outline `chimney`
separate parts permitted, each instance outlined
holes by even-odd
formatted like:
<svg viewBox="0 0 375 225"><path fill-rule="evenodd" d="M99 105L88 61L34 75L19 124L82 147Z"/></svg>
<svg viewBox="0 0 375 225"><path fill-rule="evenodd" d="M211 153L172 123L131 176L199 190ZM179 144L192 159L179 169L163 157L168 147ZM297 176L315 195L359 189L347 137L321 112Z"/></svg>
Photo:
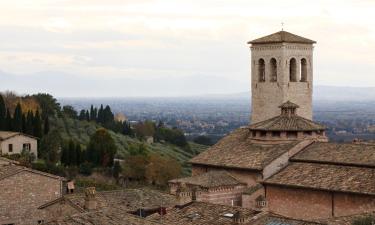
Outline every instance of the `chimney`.
<svg viewBox="0 0 375 225"><path fill-rule="evenodd" d="M84 208L89 211L92 211L97 209L96 192L96 191L95 187L89 187L85 189L85 197Z"/></svg>
<svg viewBox="0 0 375 225"><path fill-rule="evenodd" d="M236 224L244 224L248 222L249 220L249 219L245 217L241 211L237 211L233 216L233 223Z"/></svg>
<svg viewBox="0 0 375 225"><path fill-rule="evenodd" d="M176 191L177 205L179 206L183 206L193 201L193 194L192 190L189 189L185 184L181 184L177 189Z"/></svg>

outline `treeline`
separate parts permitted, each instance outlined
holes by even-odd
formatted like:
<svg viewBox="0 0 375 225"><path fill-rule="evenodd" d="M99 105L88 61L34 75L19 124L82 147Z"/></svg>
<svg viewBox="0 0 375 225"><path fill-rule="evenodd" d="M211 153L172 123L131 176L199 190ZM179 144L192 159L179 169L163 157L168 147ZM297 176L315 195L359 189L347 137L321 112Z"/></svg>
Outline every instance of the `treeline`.
<svg viewBox="0 0 375 225"><path fill-rule="evenodd" d="M34 114L33 110L23 111L22 107L20 102L18 102L12 114L10 108L6 106L4 99L2 95L0 95L0 130L5 131L9 131L20 132L34 136L40 138L45 134L49 132L49 123L47 116L42 123L42 118L40 114L39 109L36 109Z"/></svg>
<svg viewBox="0 0 375 225"><path fill-rule="evenodd" d="M99 109L91 105L90 110L86 109L82 109L79 113L70 105L66 105L62 107L62 113L66 116L83 121L93 121L99 124L105 128L109 129L117 133L121 133L125 135L133 135L132 130L130 124L126 120L120 119L116 119L114 114L111 109L109 105L105 106L101 105Z"/></svg>

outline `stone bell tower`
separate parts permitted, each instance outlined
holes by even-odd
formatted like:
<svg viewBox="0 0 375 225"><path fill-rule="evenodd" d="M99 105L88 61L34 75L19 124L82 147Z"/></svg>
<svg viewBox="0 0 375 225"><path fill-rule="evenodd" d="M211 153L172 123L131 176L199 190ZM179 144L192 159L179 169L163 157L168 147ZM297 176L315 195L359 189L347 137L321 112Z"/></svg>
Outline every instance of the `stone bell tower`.
<svg viewBox="0 0 375 225"><path fill-rule="evenodd" d="M293 34L285 31L281 31L276 33L247 42L251 45L251 79L252 101L252 106L251 123L255 123L266 120L279 115L279 106L283 103L289 101L293 102L299 105L299 115L307 119L312 120L312 103L313 81L313 45L317 42Z"/></svg>

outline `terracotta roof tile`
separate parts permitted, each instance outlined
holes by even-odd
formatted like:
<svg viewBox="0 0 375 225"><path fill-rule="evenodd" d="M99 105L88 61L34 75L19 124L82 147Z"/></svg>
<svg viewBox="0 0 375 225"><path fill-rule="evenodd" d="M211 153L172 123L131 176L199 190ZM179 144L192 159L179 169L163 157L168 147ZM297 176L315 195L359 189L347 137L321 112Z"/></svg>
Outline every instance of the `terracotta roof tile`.
<svg viewBox="0 0 375 225"><path fill-rule="evenodd" d="M319 162L332 164L357 165L370 166L375 167L375 145L360 144L340 143L328 143L316 142L307 147L302 151L295 155L291 160L294 161Z"/></svg>
<svg viewBox="0 0 375 225"><path fill-rule="evenodd" d="M315 122L299 116L297 115L280 115L270 119L253 124L252 123L249 127L250 130L271 131L313 131L324 130L327 128L326 127Z"/></svg>
<svg viewBox="0 0 375 225"><path fill-rule="evenodd" d="M262 170L265 166L297 144L299 142L293 142L278 144L262 144L253 142L249 136L250 132L248 128L240 128L223 138L216 144L192 159L189 163L196 164L216 166L226 168L233 168L257 170Z"/></svg>
<svg viewBox="0 0 375 225"><path fill-rule="evenodd" d="M293 162L285 168L265 181L263 184L287 186L298 188L307 188L332 191L343 192L367 194L375 195L375 168L369 168L346 166L333 165L313 163L307 163Z"/></svg>
<svg viewBox="0 0 375 225"><path fill-rule="evenodd" d="M243 184L243 183L239 181L228 173L229 172L223 171L218 171L214 170L200 175L189 177L171 180L170 183L185 183L193 185L196 185L205 188L207 188L225 186L234 186Z"/></svg>
<svg viewBox="0 0 375 225"><path fill-rule="evenodd" d="M285 31L281 31L262 37L248 42L248 44L259 44L278 43L285 43L283 42L290 43L297 43L308 44L312 44L316 43L315 41L296 35Z"/></svg>

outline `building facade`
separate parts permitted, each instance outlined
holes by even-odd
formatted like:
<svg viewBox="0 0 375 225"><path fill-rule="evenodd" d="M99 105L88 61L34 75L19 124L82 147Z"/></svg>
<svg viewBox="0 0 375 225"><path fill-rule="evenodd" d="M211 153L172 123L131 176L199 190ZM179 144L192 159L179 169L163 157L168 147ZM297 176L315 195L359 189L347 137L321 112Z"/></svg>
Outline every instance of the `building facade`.
<svg viewBox="0 0 375 225"><path fill-rule="evenodd" d="M35 157L36 160L38 156L37 151L38 147L37 144L37 138L24 134L17 132L0 131L0 155L6 155L21 154L23 150L30 151L28 152L32 153Z"/></svg>

